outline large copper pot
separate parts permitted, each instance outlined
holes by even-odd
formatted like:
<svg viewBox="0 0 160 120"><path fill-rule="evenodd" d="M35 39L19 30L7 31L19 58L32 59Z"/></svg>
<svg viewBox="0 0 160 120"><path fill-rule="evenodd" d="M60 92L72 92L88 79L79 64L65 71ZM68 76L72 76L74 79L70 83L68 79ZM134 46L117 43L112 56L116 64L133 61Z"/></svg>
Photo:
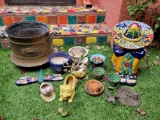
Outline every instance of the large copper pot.
<svg viewBox="0 0 160 120"><path fill-rule="evenodd" d="M51 43L49 40L51 33L49 33L49 25L48 25L44 23L33 21L24 21L26 22L21 22L15 23L7 27L5 30L8 36L8 38L10 42L13 53L11 56L11 58L12 62L19 66L28 67L32 67L41 65L47 62L48 62L48 58L51 53L53 53L53 51L51 47Z"/></svg>

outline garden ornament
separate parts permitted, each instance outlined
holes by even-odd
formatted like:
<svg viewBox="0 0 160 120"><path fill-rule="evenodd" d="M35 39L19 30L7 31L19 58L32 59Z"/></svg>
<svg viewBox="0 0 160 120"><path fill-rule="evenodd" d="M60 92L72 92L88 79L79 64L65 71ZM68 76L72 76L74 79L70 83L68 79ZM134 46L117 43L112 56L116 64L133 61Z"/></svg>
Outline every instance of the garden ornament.
<svg viewBox="0 0 160 120"><path fill-rule="evenodd" d="M119 88L115 96L118 101L124 105L131 106L139 106L141 102L141 96L133 90L130 88L124 87L120 87L122 88Z"/></svg>
<svg viewBox="0 0 160 120"><path fill-rule="evenodd" d="M104 55L100 54L91 54L90 57L91 69L94 69L96 67L104 67L104 62L106 61L106 57Z"/></svg>
<svg viewBox="0 0 160 120"><path fill-rule="evenodd" d="M119 86L119 82L121 78L119 74L113 73L109 73L108 76L108 83L109 89L117 89Z"/></svg>
<svg viewBox="0 0 160 120"><path fill-rule="evenodd" d="M88 63L88 57L85 57L85 58L81 60L77 63L74 61L73 61L72 65L66 64L68 65L63 65L65 69L66 68L71 68L71 72L75 77L80 79L85 77L86 75L86 71Z"/></svg>
<svg viewBox="0 0 160 120"><path fill-rule="evenodd" d="M70 104L73 100L75 93L75 89L78 81L76 77L72 75L68 75L65 79L63 85L60 85L60 96L59 101L69 100L68 101Z"/></svg>
<svg viewBox="0 0 160 120"><path fill-rule="evenodd" d="M108 91L107 93L108 99L107 100L108 102L112 102L112 104L115 104L116 100L114 95L113 97Z"/></svg>
<svg viewBox="0 0 160 120"><path fill-rule="evenodd" d="M41 69L38 76L38 78L29 76L21 77L17 80L15 84L19 86L22 85L26 85L38 82L41 83L44 81L49 81L54 82L55 81L59 81L63 80L63 76L62 78L61 74L55 74L48 76L43 76L43 72Z"/></svg>
<svg viewBox="0 0 160 120"><path fill-rule="evenodd" d="M112 93L106 92L108 97L107 100L108 102L112 102L112 104L115 104L116 100L117 100L124 105L131 106L139 106L141 102L141 96L133 90L129 88L124 87L120 87L122 88L119 88L115 96L113 96L110 94Z"/></svg>
<svg viewBox="0 0 160 120"><path fill-rule="evenodd" d="M112 61L111 59L113 66L114 66L116 71L121 77L120 83L122 84L126 84L132 86L136 85L136 75L139 65L141 59L145 56L145 52L144 48L149 45L152 41L154 36L152 28L146 24L142 22L136 21L124 21L115 25L113 33L114 33L113 37L114 39L113 52Z"/></svg>
<svg viewBox="0 0 160 120"><path fill-rule="evenodd" d="M42 84L40 86L40 90L41 94L40 95L44 101L45 100L46 102L50 102L56 98L56 96L54 92L53 93L53 88L52 84L44 82L42 82Z"/></svg>
<svg viewBox="0 0 160 120"><path fill-rule="evenodd" d="M89 80L85 85L85 89L86 93L87 93L92 96L97 96L102 94L104 90L104 86L103 85L100 81L96 80Z"/></svg>

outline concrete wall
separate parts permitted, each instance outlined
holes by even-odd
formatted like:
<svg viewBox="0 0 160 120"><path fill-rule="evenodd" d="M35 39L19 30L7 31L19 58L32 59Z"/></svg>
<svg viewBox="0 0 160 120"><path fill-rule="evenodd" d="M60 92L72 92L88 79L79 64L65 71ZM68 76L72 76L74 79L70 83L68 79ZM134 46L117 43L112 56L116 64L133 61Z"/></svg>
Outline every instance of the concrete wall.
<svg viewBox="0 0 160 120"><path fill-rule="evenodd" d="M0 6L4 6L5 4L4 5L4 0L0 0Z"/></svg>
<svg viewBox="0 0 160 120"><path fill-rule="evenodd" d="M106 17L105 21L108 26L108 28L109 26L111 30L113 27L119 20L121 7L123 2L123 0L99 0L99 2L100 6L106 10Z"/></svg>

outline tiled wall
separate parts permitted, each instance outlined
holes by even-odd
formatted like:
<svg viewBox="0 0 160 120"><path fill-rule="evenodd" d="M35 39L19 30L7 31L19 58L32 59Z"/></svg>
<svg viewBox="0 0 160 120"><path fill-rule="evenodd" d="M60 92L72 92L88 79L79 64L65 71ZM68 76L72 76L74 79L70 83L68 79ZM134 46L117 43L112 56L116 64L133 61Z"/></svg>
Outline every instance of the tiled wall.
<svg viewBox="0 0 160 120"><path fill-rule="evenodd" d="M51 39L53 46L59 46L70 45L74 45L72 44L76 45L89 44L104 44L104 45L109 42L111 38L111 34L103 34L105 35L91 36L93 35L85 36L68 36L56 37ZM0 48L8 49L10 48L10 44L8 40L9 39L0 39Z"/></svg>
<svg viewBox="0 0 160 120"><path fill-rule="evenodd" d="M16 16L18 15L10 16L0 16L0 26L7 26L12 24L16 22L25 21L38 21L43 22L49 24L80 24L85 23L89 24L94 23L99 23L104 22L105 17L105 13L101 14L96 14L88 15L90 14L86 15L62 15L56 16L52 15L46 16L47 15L42 15L32 16L34 15L28 16Z"/></svg>
<svg viewBox="0 0 160 120"><path fill-rule="evenodd" d="M74 45L89 44L105 44L110 41L111 37L111 34L105 34L105 35L91 36L93 35L83 36L79 37L81 36L70 36L66 37L68 36L62 37L57 38L59 37L57 37L53 38L52 41L53 45L56 46L71 45L76 44Z"/></svg>

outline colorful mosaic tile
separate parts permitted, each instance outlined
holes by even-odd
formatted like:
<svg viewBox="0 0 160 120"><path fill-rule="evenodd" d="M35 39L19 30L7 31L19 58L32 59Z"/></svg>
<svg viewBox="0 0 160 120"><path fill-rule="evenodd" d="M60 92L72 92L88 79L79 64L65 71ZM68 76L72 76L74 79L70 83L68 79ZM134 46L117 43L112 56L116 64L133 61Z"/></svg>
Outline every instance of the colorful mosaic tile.
<svg viewBox="0 0 160 120"><path fill-rule="evenodd" d="M86 44L95 44L97 40L97 37L86 37Z"/></svg>
<svg viewBox="0 0 160 120"><path fill-rule="evenodd" d="M86 23L89 24L97 23L96 22L96 16L94 15L87 15L86 19Z"/></svg>
<svg viewBox="0 0 160 120"><path fill-rule="evenodd" d="M60 6L62 7L56 6L41 6L43 5L39 6L28 6L24 5L26 6L4 6L2 9L6 10L4 11L9 11L13 13L14 14L19 13L23 13L21 14L26 13L48 13L46 14L51 13L75 13L79 12L83 13L92 12L101 13L105 12L105 10L95 5L91 7L93 8L87 9L81 6L66 6L64 7Z"/></svg>
<svg viewBox="0 0 160 120"><path fill-rule="evenodd" d="M22 16L14 16L14 22L19 22L24 21L24 17Z"/></svg>
<svg viewBox="0 0 160 120"><path fill-rule="evenodd" d="M96 23L100 23L104 22L105 16L97 16L97 20Z"/></svg>
<svg viewBox="0 0 160 120"><path fill-rule="evenodd" d="M100 34L98 33L103 34L109 33L111 32L105 24L76 24L68 25L70 24L65 25L61 25L60 24L56 25L51 25L50 30L51 31L53 30L57 32L61 35L73 35L88 34Z"/></svg>
<svg viewBox="0 0 160 120"><path fill-rule="evenodd" d="M64 44L64 40L60 38L56 38L51 40L53 41L52 42L54 46L63 46Z"/></svg>
<svg viewBox="0 0 160 120"><path fill-rule="evenodd" d="M47 23L47 17L45 16L36 16L36 20L40 22Z"/></svg>
<svg viewBox="0 0 160 120"><path fill-rule="evenodd" d="M74 44L79 45L87 43L86 42L86 38L84 37L77 37L76 39L75 37Z"/></svg>
<svg viewBox="0 0 160 120"><path fill-rule="evenodd" d="M35 16L26 16L26 21L36 21L36 20Z"/></svg>
<svg viewBox="0 0 160 120"><path fill-rule="evenodd" d="M109 35L107 37L107 43L110 42L110 41L112 37L113 36Z"/></svg>
<svg viewBox="0 0 160 120"><path fill-rule="evenodd" d="M0 26L4 26L3 20L1 16L0 19Z"/></svg>
<svg viewBox="0 0 160 120"><path fill-rule="evenodd" d="M67 16L58 16L58 24L67 24L68 23Z"/></svg>
<svg viewBox="0 0 160 120"><path fill-rule="evenodd" d="M65 45L73 45L74 43L74 38L64 38L64 41Z"/></svg>
<svg viewBox="0 0 160 120"><path fill-rule="evenodd" d="M3 21L5 26L8 26L14 23L13 17L11 16L5 16L7 17L3 17Z"/></svg>
<svg viewBox="0 0 160 120"><path fill-rule="evenodd" d="M68 16L68 24L77 24L77 17L75 16Z"/></svg>
<svg viewBox="0 0 160 120"><path fill-rule="evenodd" d="M107 41L107 37L105 36L98 36L97 43L106 43Z"/></svg>
<svg viewBox="0 0 160 120"><path fill-rule="evenodd" d="M58 19L57 16L47 16L47 18L48 22L46 23L51 24L57 24L58 23L57 20Z"/></svg>
<svg viewBox="0 0 160 120"><path fill-rule="evenodd" d="M86 16L77 16L78 21L77 19L78 24L81 24L84 23L82 24L86 23Z"/></svg>

